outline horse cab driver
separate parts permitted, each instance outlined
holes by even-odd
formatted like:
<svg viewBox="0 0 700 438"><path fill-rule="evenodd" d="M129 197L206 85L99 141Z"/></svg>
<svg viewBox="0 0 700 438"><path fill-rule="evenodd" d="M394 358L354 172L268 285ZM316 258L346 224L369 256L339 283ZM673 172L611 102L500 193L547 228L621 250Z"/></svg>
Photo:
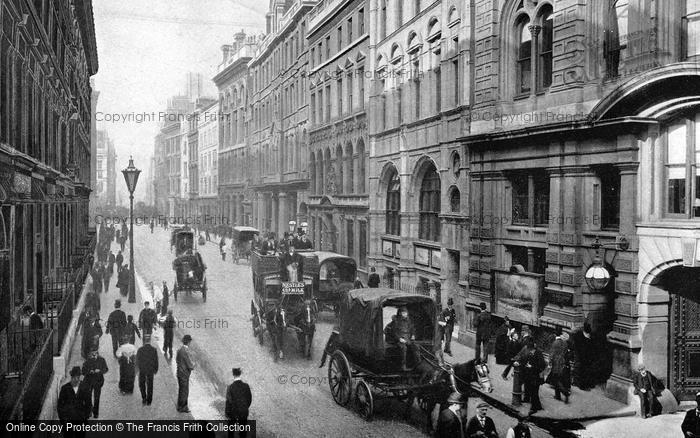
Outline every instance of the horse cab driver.
<svg viewBox="0 0 700 438"><path fill-rule="evenodd" d="M385 334L386 342L395 346L399 349L401 361L401 369L408 372L407 361L407 353L410 352L414 359L414 366L419 363L420 357L417 346L415 343L415 329L406 306L402 306L389 324L385 327Z"/></svg>

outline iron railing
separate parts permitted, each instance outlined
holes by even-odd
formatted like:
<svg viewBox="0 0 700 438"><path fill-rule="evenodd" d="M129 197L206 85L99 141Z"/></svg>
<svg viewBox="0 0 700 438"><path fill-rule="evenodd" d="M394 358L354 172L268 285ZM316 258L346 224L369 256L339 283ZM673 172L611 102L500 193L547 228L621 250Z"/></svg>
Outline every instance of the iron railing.
<svg viewBox="0 0 700 438"><path fill-rule="evenodd" d="M29 421L37 420L41 411L46 393L53 371L53 342L54 334L53 330L48 330L43 339L42 343L36 351L27 368L26 374L22 381L22 386L20 394L12 411L11 419Z"/></svg>
<svg viewBox="0 0 700 438"><path fill-rule="evenodd" d="M50 329L44 329L30 330L25 327L19 327L14 330L8 332L7 337L8 353L8 374L16 376L23 380L25 379L33 363L33 360L37 354L39 349L49 335L51 331Z"/></svg>

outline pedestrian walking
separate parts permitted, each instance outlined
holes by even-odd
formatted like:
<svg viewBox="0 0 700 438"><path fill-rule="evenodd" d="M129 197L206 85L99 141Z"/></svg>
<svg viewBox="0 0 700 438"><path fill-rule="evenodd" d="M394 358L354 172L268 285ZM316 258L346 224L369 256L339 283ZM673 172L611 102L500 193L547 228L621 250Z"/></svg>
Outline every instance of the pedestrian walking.
<svg viewBox="0 0 700 438"><path fill-rule="evenodd" d="M99 262L95 262L95 263L91 272L92 284L93 293L94 292L98 294L102 292L103 278L102 266Z"/></svg>
<svg viewBox="0 0 700 438"><path fill-rule="evenodd" d="M465 397L458 392L453 392L447 400L447 407L441 411L438 417L436 432L437 438L466 438L467 434L466 426L467 426L466 416L467 408L467 401Z"/></svg>
<svg viewBox="0 0 700 438"><path fill-rule="evenodd" d="M452 357L451 348L451 341L456 319L456 312L453 307L454 302L452 298L448 298L447 303L447 307L441 312L439 324L439 329L443 335L444 343L444 352Z"/></svg>
<svg viewBox="0 0 700 438"><path fill-rule="evenodd" d="M662 408L660 403L657 398L661 396L664 386L651 372L646 369L645 365L640 363L636 372L633 377L634 394L639 396L640 402L640 414L642 418L648 418L661 413Z"/></svg>
<svg viewBox="0 0 700 438"><path fill-rule="evenodd" d="M700 391L696 395L696 408L691 410L687 411L683 421L681 425L681 429L683 433L685 438L691 438L700 437Z"/></svg>
<svg viewBox="0 0 700 438"><path fill-rule="evenodd" d="M90 389L87 384L81 381L81 368L75 365L70 372L70 381L61 387L57 403L57 411L59 420L64 426L68 423L77 424L82 424L86 423L92 410ZM73 436L80 437L85 436L85 432L74 432Z"/></svg>
<svg viewBox="0 0 700 438"><path fill-rule="evenodd" d="M127 237L124 235L123 235L120 240L120 247L121 251L124 251L125 249L125 244L127 240Z"/></svg>
<svg viewBox="0 0 700 438"><path fill-rule="evenodd" d="M531 438L532 431L530 427L526 418L520 418L515 426L508 429L506 436L506 438Z"/></svg>
<svg viewBox="0 0 700 438"><path fill-rule="evenodd" d="M476 317L474 321L474 326L476 330L475 360L476 359L481 361L482 355L481 355L483 347L483 357L484 361L488 362L488 345L491 335L491 314L486 308L486 304L482 302L480 305L480 312Z"/></svg>
<svg viewBox="0 0 700 438"><path fill-rule="evenodd" d="M93 291L86 292L85 305L85 309L86 313L89 313L95 315L99 315L101 308L101 301L97 293Z"/></svg>
<svg viewBox="0 0 700 438"><path fill-rule="evenodd" d="M116 260L116 258L114 254L110 250L108 257L108 263L107 267L109 271L110 275L110 276L114 274L114 267Z"/></svg>
<svg viewBox="0 0 700 438"><path fill-rule="evenodd" d="M486 402L482 402L477 405L477 414L469 420L467 425L466 438L498 438L499 436L496 430L495 424L491 418L487 416L489 406Z"/></svg>
<svg viewBox="0 0 700 438"><path fill-rule="evenodd" d="M111 335L114 356L115 356L121 340L121 336L127 324L127 318L125 313L121 309L121 300L117 299L114 303L115 310L111 312L108 318L106 326L106 333Z"/></svg>
<svg viewBox="0 0 700 438"><path fill-rule="evenodd" d="M175 319L172 314L172 309L169 309L163 325L164 331L164 342L163 351L166 358L169 352L171 360L173 356L173 343L174 331L176 324Z"/></svg>
<svg viewBox="0 0 700 438"><path fill-rule="evenodd" d="M206 228L205 229L205 233L206 241L210 241L210 235L208 227Z"/></svg>
<svg viewBox="0 0 700 438"><path fill-rule="evenodd" d="M226 251L226 246L225 237L222 237L219 243L219 247L221 256L223 261L225 261Z"/></svg>
<svg viewBox="0 0 700 438"><path fill-rule="evenodd" d="M139 325L144 335L148 334L148 335L152 334L153 327L157 324L158 320L156 312L150 307L150 302L146 301L144 303L144 309L140 312L139 319Z"/></svg>
<svg viewBox="0 0 700 438"><path fill-rule="evenodd" d="M574 377L574 382L581 390L589 390L595 386L594 377L593 363L595 359L595 349L594 342L592 338L592 329L590 323L585 322L582 328L574 333L572 337L575 354Z"/></svg>
<svg viewBox="0 0 700 438"><path fill-rule="evenodd" d="M135 378L135 356L137 352L135 345L129 343L126 336L122 336L122 343L116 353L120 367L120 371L119 388L122 395L133 393Z"/></svg>
<svg viewBox="0 0 700 438"><path fill-rule="evenodd" d="M158 371L158 356L156 350L151 344L151 339L150 335L144 335L143 340L143 346L138 349L136 358L136 362L139 372L139 387L142 398L142 404L147 405L151 405L153 396L153 386L154 376Z"/></svg>
<svg viewBox="0 0 700 438"><path fill-rule="evenodd" d="M252 396L250 388L248 384L242 381L241 376L242 372L240 368L232 368L233 381L228 387L226 397L225 414L230 421L242 426L246 426L249 413L249 408L252 402ZM239 438L245 438L247 434L245 431L239 431ZM231 438L233 438L234 433L231 430L228 435Z"/></svg>
<svg viewBox="0 0 700 438"><path fill-rule="evenodd" d="M190 412L188 405L189 385L189 380L191 373L194 369L194 363L191 356L189 345L193 338L188 334L183 336L182 343L184 344L178 349L176 357L176 372L178 384L178 391L177 412L187 413Z"/></svg>
<svg viewBox="0 0 700 438"><path fill-rule="evenodd" d="M103 330L99 322L99 319L93 314L89 314L86 321L83 326L82 333L81 349L83 358L87 359L92 351L99 348L99 340L103 333Z"/></svg>
<svg viewBox="0 0 700 438"><path fill-rule="evenodd" d="M109 285L111 280L112 272L109 267L109 265L105 266L102 272L103 288L103 289L106 294L109 290Z"/></svg>
<svg viewBox="0 0 700 438"><path fill-rule="evenodd" d="M570 394L571 382L570 363L571 357L569 345L569 337L568 333L564 332L556 337L551 347L550 356L551 371L548 378L550 384L554 387L555 392L554 399L561 400L562 393L564 396L564 402L568 404Z"/></svg>
<svg viewBox="0 0 700 438"><path fill-rule="evenodd" d="M117 266L117 271L118 275L120 273L122 269L122 265L124 258L123 254L122 256L122 251L120 250L115 258L115 259Z"/></svg>
<svg viewBox="0 0 700 438"><path fill-rule="evenodd" d="M368 287L371 288L378 288L381 280L379 274L376 273L376 268L371 266L370 270L370 274L368 278Z"/></svg>
<svg viewBox="0 0 700 438"><path fill-rule="evenodd" d="M130 278L130 272L129 265L125 264L118 275L118 280L116 286L119 288L121 296L126 297L128 293Z"/></svg>
<svg viewBox="0 0 700 438"><path fill-rule="evenodd" d="M127 315L127 322L124 329L122 336L127 338L129 343L135 345L136 335L141 339L141 332L136 324L133 319L133 315Z"/></svg>
<svg viewBox="0 0 700 438"><path fill-rule="evenodd" d="M161 308L161 316L165 316L168 312L169 300L169 292L166 281L163 281L162 293Z"/></svg>
<svg viewBox="0 0 700 438"><path fill-rule="evenodd" d="M533 337L528 337L525 342L525 346L515 358L514 366L521 366L521 376L524 382L525 390L525 397L529 399L531 405L529 415L531 415L542 409L542 407L539 396L539 388L543 381L541 377L541 373L546 367L546 363L543 354L536 346Z"/></svg>
<svg viewBox="0 0 700 438"><path fill-rule="evenodd" d="M152 218L149 224L149 226L151 234L153 234L154 230L154 222Z"/></svg>
<svg viewBox="0 0 700 438"><path fill-rule="evenodd" d="M82 373L85 377L84 380L88 387L92 398L92 410L93 418L97 419L99 416L99 411L101 391L104 381L104 374L108 372L108 368L105 359L101 356L100 356L97 348L93 348L88 358L84 363L82 369Z"/></svg>

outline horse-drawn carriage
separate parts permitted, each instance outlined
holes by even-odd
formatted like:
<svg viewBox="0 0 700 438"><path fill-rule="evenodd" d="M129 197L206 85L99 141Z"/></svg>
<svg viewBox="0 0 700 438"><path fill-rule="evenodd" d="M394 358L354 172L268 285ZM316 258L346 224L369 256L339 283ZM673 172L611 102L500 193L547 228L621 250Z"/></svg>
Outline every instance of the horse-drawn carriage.
<svg viewBox="0 0 700 438"><path fill-rule="evenodd" d="M436 404L445 402L449 395L456 391L466 391L466 386L458 385L451 366L445 363L433 353L440 350L440 341L437 329L437 308L433 299L427 296L407 293L386 288L352 289L340 303L339 326L334 329L324 350L320 367L324 366L326 358L330 357L328 368L328 379L331 393L336 403L345 407L352 399L360 415L368 421L372 417L376 401L392 399L406 403L409 409L416 400L419 407L427 412L429 423L431 413ZM400 308L406 308L415 330L415 340L410 341L419 354L402 364L399 344L389 343L389 337L385 338L385 327L392 323ZM407 369L401 365L408 365Z"/></svg>
<svg viewBox="0 0 700 438"><path fill-rule="evenodd" d="M203 261L201 255L196 249L194 245L195 239L194 231L187 227L173 229L171 236L171 247L175 248L176 257L172 264L176 277L173 287L173 297L177 302L179 292L184 292L189 295L193 292L202 292L202 301L206 303L207 293L206 266Z"/></svg>
<svg viewBox="0 0 700 438"><path fill-rule="evenodd" d="M260 232L256 228L245 226L234 226L231 231L233 260L237 264L242 257L249 261L252 248L252 243L255 237Z"/></svg>
<svg viewBox="0 0 700 438"><path fill-rule="evenodd" d="M272 341L274 359L283 358L284 337L288 329L296 332L300 353L310 359L315 328L316 315L318 310L313 297L313 276L307 273L307 269L313 271L315 267L313 261L297 255L293 263L287 263L286 256L264 255L255 251L251 253L251 265L254 289L254 298L251 302L251 308L253 335L257 337L261 346L264 342L264 333L268 332Z"/></svg>
<svg viewBox="0 0 700 438"><path fill-rule="evenodd" d="M348 291L354 288L354 283L357 273L357 264L353 258L337 253L325 251L314 251L306 252L302 251L299 253L307 259L315 258L318 269L313 272L313 288L314 298L318 303L321 308L325 307L333 310L338 314L338 304Z"/></svg>

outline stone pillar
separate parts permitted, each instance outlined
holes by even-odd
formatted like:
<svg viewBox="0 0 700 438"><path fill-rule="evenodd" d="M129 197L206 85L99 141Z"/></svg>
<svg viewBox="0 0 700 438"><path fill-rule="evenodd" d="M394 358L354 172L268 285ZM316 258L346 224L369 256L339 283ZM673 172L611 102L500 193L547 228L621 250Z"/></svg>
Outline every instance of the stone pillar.
<svg viewBox="0 0 700 438"><path fill-rule="evenodd" d="M284 232L288 231L288 223L289 219L287 201L287 194L284 192L280 192L278 195L278 210L277 215L278 221L278 225L277 229L280 236L284 236Z"/></svg>
<svg viewBox="0 0 700 438"><path fill-rule="evenodd" d="M281 237L279 230L278 218L279 216L279 200L277 196L273 194L270 194L270 200L272 204L270 223L271 223L270 229L277 234L277 238Z"/></svg>

